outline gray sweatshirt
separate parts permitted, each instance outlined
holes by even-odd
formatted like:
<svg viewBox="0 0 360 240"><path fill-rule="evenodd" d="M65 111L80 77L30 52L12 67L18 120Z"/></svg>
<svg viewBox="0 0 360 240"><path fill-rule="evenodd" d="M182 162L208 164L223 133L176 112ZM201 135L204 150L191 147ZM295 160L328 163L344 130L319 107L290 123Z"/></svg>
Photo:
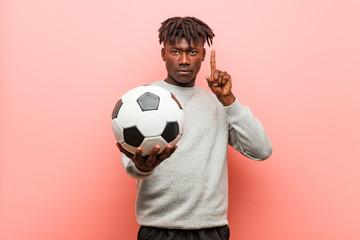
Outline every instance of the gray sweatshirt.
<svg viewBox="0 0 360 240"><path fill-rule="evenodd" d="M158 81L153 84L164 88L172 92L183 106L185 118L184 134L178 143L178 147L172 156L164 161L150 173L141 172L128 157L122 154L122 163L127 173L138 180L137 187L136 212L137 221L139 225L176 229L197 229L227 225L228 195L227 148L228 144L247 157L256 160L263 160L269 157L272 151L272 146L268 137L261 124L253 115L248 107L244 106L237 100L231 105L224 107L213 94L197 86L188 88L171 85L163 81Z"/></svg>

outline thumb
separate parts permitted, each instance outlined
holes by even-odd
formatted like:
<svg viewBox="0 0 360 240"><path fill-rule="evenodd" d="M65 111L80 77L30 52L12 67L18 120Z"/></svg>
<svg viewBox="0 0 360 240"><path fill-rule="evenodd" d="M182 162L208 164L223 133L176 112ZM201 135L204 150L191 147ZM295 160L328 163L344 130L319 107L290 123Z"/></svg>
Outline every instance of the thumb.
<svg viewBox="0 0 360 240"><path fill-rule="evenodd" d="M209 76L205 76L205 78L208 82L212 82L212 78Z"/></svg>

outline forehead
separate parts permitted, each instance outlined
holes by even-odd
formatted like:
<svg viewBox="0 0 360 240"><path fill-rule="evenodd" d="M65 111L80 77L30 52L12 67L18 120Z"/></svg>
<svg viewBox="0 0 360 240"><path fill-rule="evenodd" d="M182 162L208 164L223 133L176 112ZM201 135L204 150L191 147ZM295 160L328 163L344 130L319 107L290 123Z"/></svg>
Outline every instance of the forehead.
<svg viewBox="0 0 360 240"><path fill-rule="evenodd" d="M200 38L197 45L193 39L191 39L190 45L187 39L182 37L183 38L176 38L174 42L172 43L169 41L164 42L164 47L166 48L170 48L187 49L193 49L198 48L202 49L204 46L204 41Z"/></svg>

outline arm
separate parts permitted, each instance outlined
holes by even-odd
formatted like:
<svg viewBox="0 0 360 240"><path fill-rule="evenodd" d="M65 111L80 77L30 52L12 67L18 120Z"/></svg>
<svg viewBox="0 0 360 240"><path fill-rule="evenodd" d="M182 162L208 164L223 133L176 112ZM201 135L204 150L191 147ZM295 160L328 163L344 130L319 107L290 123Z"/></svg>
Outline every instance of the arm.
<svg viewBox="0 0 360 240"><path fill-rule="evenodd" d="M205 77L211 90L216 96L220 102L224 105L230 126L229 135L229 144L245 156L255 160L265 160L272 154L272 146L268 137L261 123L253 115L249 108L241 105L232 92L232 82L231 77L227 72L216 69L215 52L216 51L212 50L210 59L211 75Z"/></svg>
<svg viewBox="0 0 360 240"><path fill-rule="evenodd" d="M225 108L228 116L228 120L230 125L229 132L229 144L245 156L254 160L264 160L270 157L272 150L272 145L268 136L259 120L255 118L250 109L246 106L241 105L237 99L233 104Z"/></svg>

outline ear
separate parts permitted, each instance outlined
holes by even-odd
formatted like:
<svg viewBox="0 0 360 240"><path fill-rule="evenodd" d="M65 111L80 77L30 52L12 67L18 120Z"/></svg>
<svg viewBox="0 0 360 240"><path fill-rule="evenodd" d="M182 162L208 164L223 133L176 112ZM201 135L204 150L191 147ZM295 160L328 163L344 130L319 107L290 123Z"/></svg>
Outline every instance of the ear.
<svg viewBox="0 0 360 240"><path fill-rule="evenodd" d="M203 56L202 61L204 61L206 56L206 50L207 49L203 48Z"/></svg>
<svg viewBox="0 0 360 240"><path fill-rule="evenodd" d="M164 62L165 60L166 62L165 52L165 48L162 48L161 51L161 56Z"/></svg>

